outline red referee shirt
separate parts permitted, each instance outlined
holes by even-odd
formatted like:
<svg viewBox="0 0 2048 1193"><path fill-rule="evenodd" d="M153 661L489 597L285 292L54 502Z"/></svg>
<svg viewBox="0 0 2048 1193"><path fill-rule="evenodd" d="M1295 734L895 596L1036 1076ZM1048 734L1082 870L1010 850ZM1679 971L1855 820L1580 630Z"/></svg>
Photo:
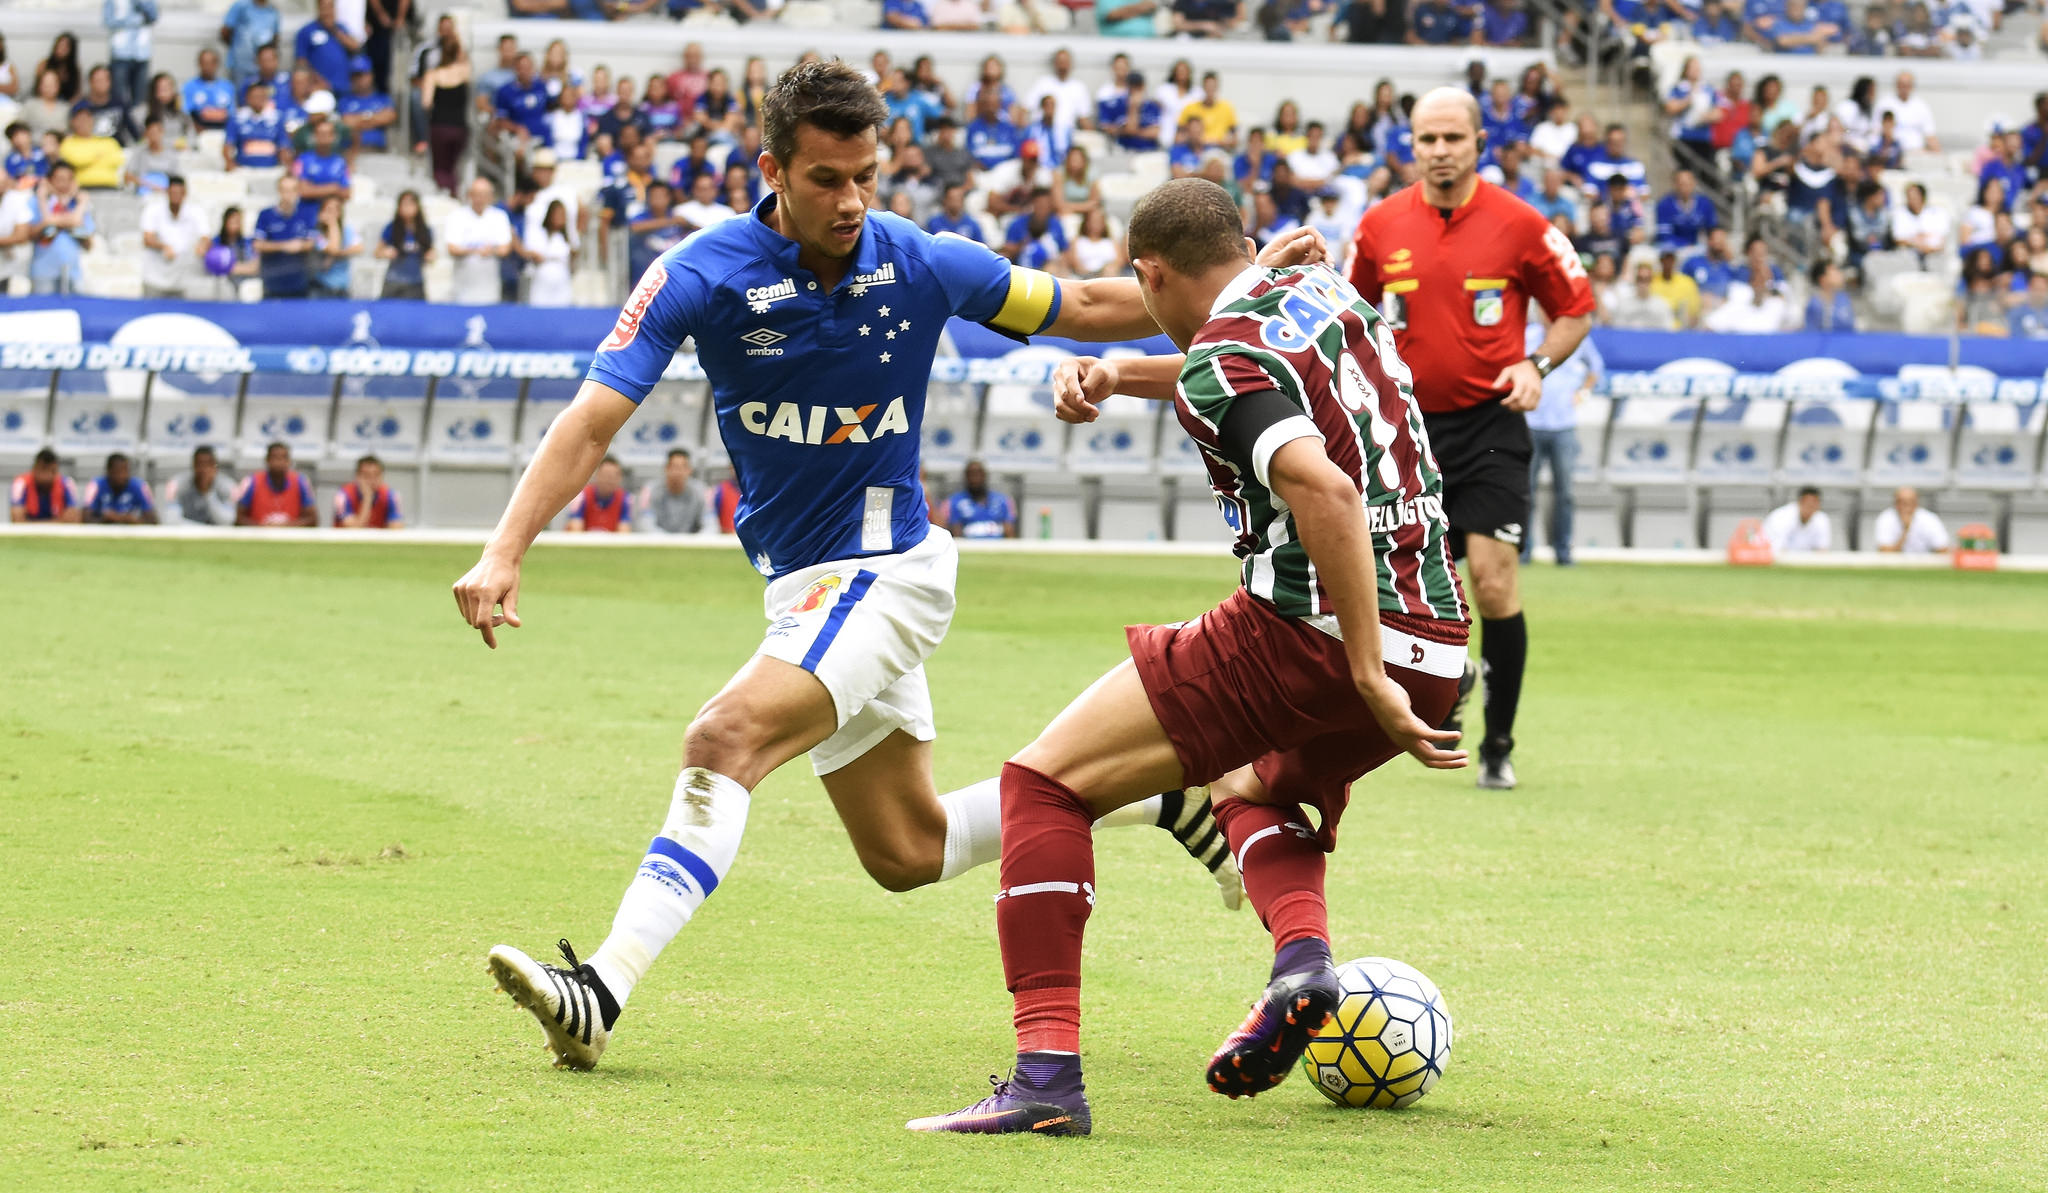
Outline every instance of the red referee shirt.
<svg viewBox="0 0 2048 1193"><path fill-rule="evenodd" d="M1587 274L1570 242L1527 203L1481 178L1472 197L1448 217L1424 200L1422 184L1410 185L1363 215L1354 240L1349 274L1352 285L1392 323L1401 357L1413 373L1415 397L1424 413L1440 413L1471 407L1505 395L1491 384L1500 371L1526 356L1526 308L1532 295L1553 317L1588 315L1595 305Z"/></svg>

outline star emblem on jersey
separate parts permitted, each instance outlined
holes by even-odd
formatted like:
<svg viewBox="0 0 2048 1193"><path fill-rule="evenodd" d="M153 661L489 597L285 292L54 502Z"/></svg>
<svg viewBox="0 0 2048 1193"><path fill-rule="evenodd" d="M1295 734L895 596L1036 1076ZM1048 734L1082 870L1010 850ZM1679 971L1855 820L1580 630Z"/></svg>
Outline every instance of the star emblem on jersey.
<svg viewBox="0 0 2048 1193"><path fill-rule="evenodd" d="M885 364L890 363L891 359L891 354L887 352L882 352L879 357L879 362Z"/></svg>
<svg viewBox="0 0 2048 1193"><path fill-rule="evenodd" d="M878 308L879 317L886 318L890 315L890 308L885 305Z"/></svg>
<svg viewBox="0 0 2048 1193"><path fill-rule="evenodd" d="M864 337L869 335L871 331L870 325L863 324L858 329L858 333Z"/></svg>
<svg viewBox="0 0 2048 1193"><path fill-rule="evenodd" d="M897 336L897 331L893 329L890 329L885 332L885 338L892 340Z"/></svg>
<svg viewBox="0 0 2048 1193"><path fill-rule="evenodd" d="M910 321L906 319L900 322L899 329L903 331L907 331L910 330L912 325Z"/></svg>

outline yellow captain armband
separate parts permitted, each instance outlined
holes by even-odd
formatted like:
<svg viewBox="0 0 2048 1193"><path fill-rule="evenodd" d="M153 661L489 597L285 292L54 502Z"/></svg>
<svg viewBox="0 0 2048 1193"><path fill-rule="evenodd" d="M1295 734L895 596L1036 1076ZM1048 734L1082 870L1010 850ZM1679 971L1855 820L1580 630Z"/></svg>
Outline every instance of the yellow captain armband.
<svg viewBox="0 0 2048 1193"><path fill-rule="evenodd" d="M1061 298L1061 289L1057 279L1043 271L1020 267L1012 267L1008 294L997 312L986 324L993 329L1014 335L1027 336L1039 333L1052 324L1058 314Z"/></svg>

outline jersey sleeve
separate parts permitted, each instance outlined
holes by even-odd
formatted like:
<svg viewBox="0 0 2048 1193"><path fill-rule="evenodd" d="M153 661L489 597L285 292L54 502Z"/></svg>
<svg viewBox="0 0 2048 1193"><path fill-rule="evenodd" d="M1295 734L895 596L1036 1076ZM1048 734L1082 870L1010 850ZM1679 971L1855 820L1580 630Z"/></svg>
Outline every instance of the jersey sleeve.
<svg viewBox="0 0 2048 1193"><path fill-rule="evenodd" d="M235 504L237 509L245 513L251 511L254 492L255 480L255 473L242 479L235 496Z"/></svg>
<svg viewBox="0 0 2048 1193"><path fill-rule="evenodd" d="M1268 483L1267 469L1274 452L1291 440L1305 437L1324 438L1302 404L1293 384L1249 353L1226 348L1199 358L1183 371L1177 386L1180 398L1195 415L1210 428L1225 455L1234 465L1252 472L1262 484Z"/></svg>
<svg viewBox="0 0 2048 1193"><path fill-rule="evenodd" d="M1042 331L1056 319L1062 298L1059 283L1043 271L1019 268L981 243L954 234L944 233L931 237L929 249L931 265L956 315L1014 336L1029 336Z"/></svg>
<svg viewBox="0 0 2048 1193"><path fill-rule="evenodd" d="M684 339L691 335L697 312L694 272L678 269L670 259L657 259L645 272L619 314L611 332L599 346L586 377L614 389L637 404L642 401L660 379Z"/></svg>
<svg viewBox="0 0 2048 1193"><path fill-rule="evenodd" d="M316 508L314 491L310 483L304 475L300 474L298 478L298 490L301 509L310 512Z"/></svg>
<svg viewBox="0 0 2048 1193"><path fill-rule="evenodd" d="M153 514L156 510L156 505L153 493L148 483L137 479L134 483L141 510Z"/></svg>
<svg viewBox="0 0 2048 1193"><path fill-rule="evenodd" d="M1594 298L1589 278L1577 251L1562 231L1543 222L1537 215L1530 225L1530 247L1522 262L1521 282L1526 292L1535 298L1552 318L1591 315L1594 309Z"/></svg>

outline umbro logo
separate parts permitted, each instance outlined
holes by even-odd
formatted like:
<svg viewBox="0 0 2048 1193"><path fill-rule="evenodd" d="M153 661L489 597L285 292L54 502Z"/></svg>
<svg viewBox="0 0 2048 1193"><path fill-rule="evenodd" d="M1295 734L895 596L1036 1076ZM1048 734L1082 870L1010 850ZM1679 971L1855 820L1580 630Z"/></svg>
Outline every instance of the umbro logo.
<svg viewBox="0 0 2048 1193"><path fill-rule="evenodd" d="M758 357L777 356L783 355L783 349L775 346L788 338L786 334L764 327L755 329L739 337L741 341L753 346L746 350L746 355Z"/></svg>

